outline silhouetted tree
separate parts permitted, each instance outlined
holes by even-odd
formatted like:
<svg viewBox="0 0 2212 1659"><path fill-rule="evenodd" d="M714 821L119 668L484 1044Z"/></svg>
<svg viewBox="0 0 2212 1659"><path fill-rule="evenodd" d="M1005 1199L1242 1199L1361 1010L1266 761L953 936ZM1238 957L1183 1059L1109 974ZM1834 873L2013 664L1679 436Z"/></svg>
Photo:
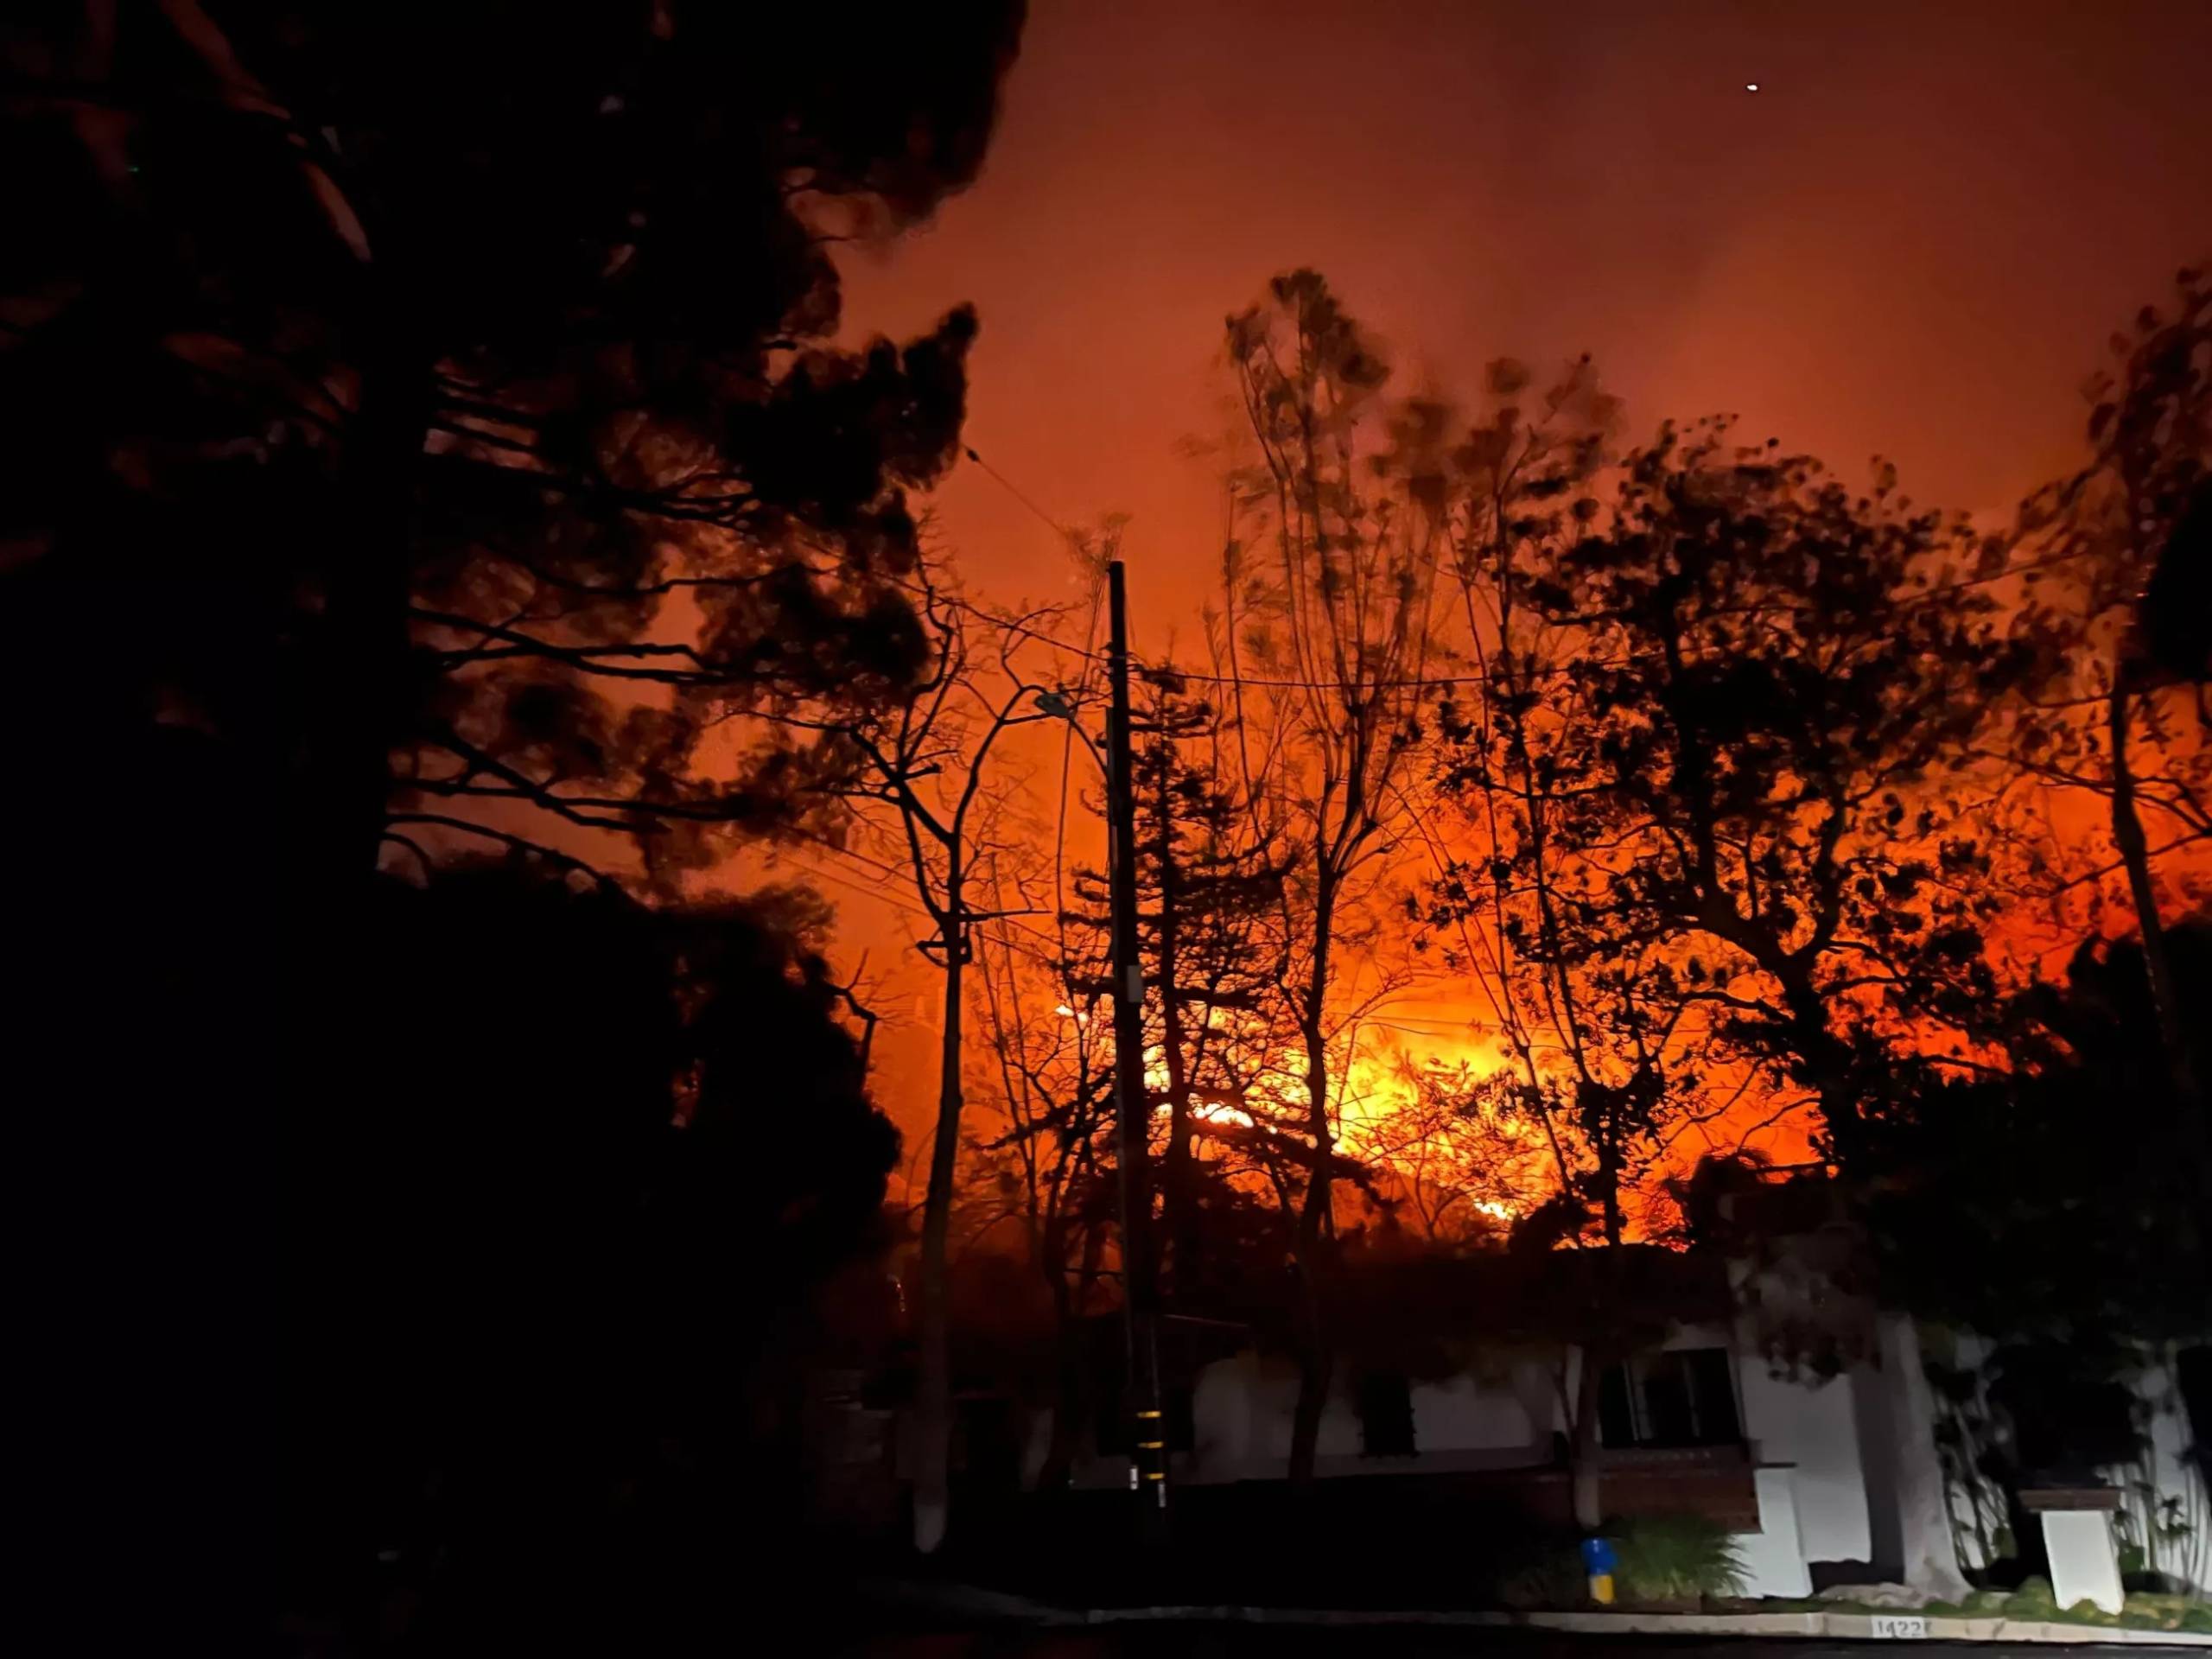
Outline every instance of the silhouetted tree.
<svg viewBox="0 0 2212 1659"><path fill-rule="evenodd" d="M286 1316L303 1335L286 1376L296 1499L284 1529L299 1611L359 1618L381 1582L407 1591L438 1636L610 1619L683 1618L707 1605L719 1551L795 1506L779 1353L804 1352L812 1287L871 1241L898 1136L868 1100L857 1048L816 943L825 918L810 899L788 893L671 915L522 863L440 869L420 888L387 879L364 949L381 969L364 1027L374 1039L345 1058L361 1084L289 1125Z"/></svg>
<svg viewBox="0 0 2212 1659"><path fill-rule="evenodd" d="M1425 1247L1446 1254L1487 1248L1503 1241L1505 1217L1534 1207L1551 1188L1540 1154L1491 1112L1482 1084L1489 1073L1469 1060L1454 1063L1402 1052L1395 1057L1395 1084L1401 1092L1380 1122L1369 1126L1361 1145L1376 1165L1377 1185L1390 1202L1385 1227L1413 1232Z"/></svg>
<svg viewBox="0 0 2212 1659"><path fill-rule="evenodd" d="M1631 452L1596 486L1586 443L1536 447L1533 503L1491 505L1497 488L1470 490L1461 566L1480 575L1489 614L1470 613L1470 639L1494 638L1471 709L1444 711L1463 761L1448 780L1483 836L1478 855L1446 877L1445 916L1488 923L1467 947L1508 992L1535 979L1526 1013L1503 1023L1559 1045L1560 1058L1497 1080L1563 1154L1553 1232L1574 1237L1581 1204L1592 1203L1604 1251L1592 1287L1601 1306L1620 1253L1623 1178L1651 1179L1675 1136L1760 1095L1769 1113L1817 1104L1823 1139L1850 1171L1865 1173L1866 1125L1910 1108L1942 1068L1974 1068L1997 988L1981 930L1999 905L1961 784L2003 695L2033 664L2031 623L2007 626L1986 582L2004 573L2005 545L1897 497L1889 472L1856 497L1806 459L1730 446L1724 422ZM1600 1309L1573 1420L1578 1514L1596 1511L1593 1360L1612 1358ZM1495 420L1470 448L1478 478L1497 475L1531 440ZM1908 1571L1948 1583L1954 1570L1916 1531L1907 1541ZM1882 1332L1892 1363L1918 1371L1909 1325ZM1915 1525L1940 1494L1917 1470L1907 1504Z"/></svg>
<svg viewBox="0 0 2212 1659"><path fill-rule="evenodd" d="M2086 1477L2135 1460L2145 1450L2138 1377L2204 1335L2208 1194L2200 1165L2173 1154L2187 1110L2158 1040L2161 1014L2138 941L2090 938L2077 950L2063 984L2034 984L2005 1005L2007 1070L1955 1077L1925 1091L1911 1110L1872 1127L1866 1159L1878 1178L1861 1204L1881 1304L1986 1339L1993 1346L1978 1366L1931 1363L1929 1375L1947 1406L1936 1434L1990 1557L2006 1531L2026 1561L2040 1556L2039 1533L2018 1503L2022 1487ZM2186 1020L2212 1018L2212 930L2200 918L2177 922L2166 933L2173 983Z"/></svg>
<svg viewBox="0 0 2212 1659"><path fill-rule="evenodd" d="M1528 602L1538 571L1568 553L1595 518L1594 486L1615 411L1586 359L1533 398L1526 367L1499 359L1486 370L1487 410L1452 457L1449 563L1465 675L1438 701L1439 810L1421 824L1438 873L1427 918L1449 942L1443 954L1485 997L1505 1065L1487 1074L1432 1068L1416 1077L1422 1114L1450 1127L1464 1154L1486 1161L1492 1188L1517 1187L1516 1237L1596 1249L1572 1322L1558 1334L1580 1349L1577 1386L1565 1392L1575 1518L1585 1528L1600 1523L1599 1396L1600 1372L1623 1357L1636 1310L1606 1306L1632 1229L1647 1227L1662 1159L1700 1113L1704 1058L1695 1004L1663 937L1631 940L1587 925L1591 907L1611 903L1618 830L1605 727L1560 712L1554 694L1592 649L1584 629Z"/></svg>
<svg viewBox="0 0 2212 1659"><path fill-rule="evenodd" d="M1957 781L2000 696L2031 661L1976 576L2002 564L2003 546L1982 542L1964 522L1910 508L1885 472L1871 493L1854 495L1807 459L1728 446L1723 423L1674 432L1625 458L1610 501L1579 510L1589 529L1564 545L1540 541L1512 579L1532 625L1573 630L1577 648L1535 696L1575 749L1571 843L1589 855L1586 880L1551 890L1554 938L1535 929L1520 948L1596 971L1632 974L1709 1016L1708 1039L1734 1058L1818 1103L1827 1141L1847 1164L1858 1154L1863 1123L1916 1086L1922 1044L1949 1030L1949 1058L1968 1065L1958 1032L1995 997L1981 930L1999 901L1981 880L1987 856L1970 832Z"/></svg>
<svg viewBox="0 0 2212 1659"><path fill-rule="evenodd" d="M265 1387L284 1359L269 1267L283 1148L302 1115L355 1116L373 978L378 861L435 857L440 838L549 843L598 858L609 835L636 835L670 875L709 854L706 832L774 821L814 774L807 746L719 715L862 703L905 690L927 665L926 639L898 593L916 543L903 493L938 475L954 454L972 319L962 312L917 342L839 351L834 239L906 226L976 173L1020 16L1015 3L875 21L828 44L824 16L786 9L590 5L553 29L535 13L484 3L421 11L169 0L157 5L36 4L0 25L0 688L29 721L13 769L51 809L8 817L8 867L35 872L10 922L16 965L36 964L22 1087L54 1135L54 1237L96 1229L116 1242L76 1256L106 1318L69 1348L94 1426L57 1444L87 1537L112 1528L111 1554L167 1565L188 1598L242 1582L251 1529L276 1510ZM159 1370L175 1386L132 1401L123 1380ZM92 1076L100 1112L63 1113ZM112 1040L126 1005L143 1043Z"/></svg>
<svg viewBox="0 0 2212 1659"><path fill-rule="evenodd" d="M1238 791L1260 838L1278 837L1289 848L1279 887L1281 969L1274 988L1302 1058L1282 1096L1304 1140L1296 1204L1295 1258L1300 1287L1300 1384L1290 1455L1291 1478L1308 1480L1332 1375L1322 1289L1334 1248L1340 1106L1350 1042L1378 986L1375 896L1389 840L1402 810L1395 787L1416 733L1429 645L1434 544L1441 527L1443 410L1416 400L1389 406L1380 398L1388 364L1318 273L1302 270L1274 279L1265 301L1228 321L1229 359L1259 464L1236 481L1250 526L1238 524L1225 552L1221 611L1212 620L1236 730ZM1346 995L1348 957L1366 977L1358 991Z"/></svg>
<svg viewBox="0 0 2212 1659"><path fill-rule="evenodd" d="M948 1262L969 1057L963 1035L977 926L1007 913L982 899L999 884L999 861L1020 837L1017 799L1001 772L1002 740L1020 727L1053 719L1037 702L1046 685L1027 677L1017 660L1023 647L1050 639L1044 611L997 618L945 588L922 565L912 585L912 602L929 643L926 671L904 695L875 709L830 717L785 713L784 721L824 737L838 795L855 816L847 848L868 859L877 873L911 888L937 931L919 947L942 977L941 1019L937 1103L922 1218L919 1268L919 1363L914 1504L914 1540L925 1553L941 1544L947 1524L952 1397Z"/></svg>
<svg viewBox="0 0 2212 1659"><path fill-rule="evenodd" d="M983 1047L976 1090L1003 1116L1002 1129L977 1138L981 1172L995 1190L993 1219L1009 1213L1019 1220L1024 1256L1039 1275L1052 1316L1052 1428L1038 1484L1047 1491L1066 1484L1094 1394L1084 1331L1096 1307L1116 1209L1115 1109L1110 1005L1105 1001L1106 933L1064 915L1055 934L1043 938L1007 920L976 931ZM1020 908L1016 888L1001 881L995 889L995 908Z"/></svg>
<svg viewBox="0 0 2212 1659"><path fill-rule="evenodd" d="M1251 1095L1274 1065L1265 1001L1283 970L1280 893L1287 857L1278 837L1262 831L1237 792L1227 722L1219 699L1173 667L1150 667L1137 674L1134 781L1140 952L1147 994L1145 1017L1153 1125L1160 1151L1160 1210L1167 1246L1165 1265L1172 1297L1191 1310L1207 1300L1206 1254L1200 1246L1203 1205L1224 1191L1200 1169L1209 1149L1219 1154L1221 1131L1249 1126ZM1089 908L1073 918L1104 948L1109 908L1106 872L1084 870L1077 872L1076 893Z"/></svg>
<svg viewBox="0 0 2212 1659"><path fill-rule="evenodd" d="M122 722L161 719L252 750L289 782L295 860L325 882L364 880L391 817L451 834L564 819L571 828L658 831L672 863L706 856L675 828L760 823L789 796L779 780L804 762L779 738L698 772L702 710L887 696L922 671L925 647L896 587L914 556L903 489L936 478L954 454L973 317L959 311L921 341L840 352L833 235L911 224L978 168L1021 13L1014 0L942 18L882 19L821 55L816 16L779 10L595 5L550 32L505 7L470 3L429 16L179 1L143 12L53 6L11 23L4 41L10 251L0 275L11 335L0 397L36 435L6 458L7 535L32 555L17 564L11 615L101 614L110 715Z"/></svg>
<svg viewBox="0 0 2212 1659"><path fill-rule="evenodd" d="M2154 859L2212 836L2212 285L2201 270L2182 270L2171 313L2145 306L2129 331L2112 337L2115 369L2091 379L2090 463L2031 499L2021 515L2036 551L2037 615L2050 632L2051 675L2034 687L2012 737L2012 758L2038 781L2105 798L2113 849L2125 874L2158 1020L2158 1046L2183 1100L2193 1103L2174 1126L2206 1177L2212 1179L2212 1128L2208 1128L2202 1041L2187 1021L2167 955Z"/></svg>
<svg viewBox="0 0 2212 1659"><path fill-rule="evenodd" d="M1869 1211L1893 1294L1924 1317L1973 1328L1999 1340L2161 1341L2202 1335L2208 1196L2200 1168L2171 1154L2189 1106L2166 1065L2158 1036L2161 1015L2139 940L2090 938L2075 951L2063 983L2034 985L2009 1001L2007 1047L2016 1062L2010 1072L1956 1078L1881 1131L1870 1147L1884 1179ZM2212 924L2196 917L2168 928L2172 982L2184 1020L2212 1019Z"/></svg>

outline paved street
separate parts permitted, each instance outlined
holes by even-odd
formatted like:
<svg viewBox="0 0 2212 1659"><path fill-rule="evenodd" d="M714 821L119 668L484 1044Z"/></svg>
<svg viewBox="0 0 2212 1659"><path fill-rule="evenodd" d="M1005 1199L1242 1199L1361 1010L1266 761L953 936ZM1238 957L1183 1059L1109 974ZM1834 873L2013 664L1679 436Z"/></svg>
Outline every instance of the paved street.
<svg viewBox="0 0 2212 1659"><path fill-rule="evenodd" d="M1605 1659L1631 1653L1643 1659L1866 1659L1872 1644L1834 1641L1588 1637L1495 1630L1372 1625L1310 1626L1215 1623L1189 1624L1129 1623L1091 1629L1009 1630L875 1636L849 1645L831 1643L825 1651L863 1659L1335 1659L1340 1656L1380 1656L1382 1659L1459 1659L1479 1654L1498 1659ZM2054 1648L2048 1644L1916 1643L1910 1645L1918 1659L2047 1659L2067 1652L2144 1653L2144 1648Z"/></svg>

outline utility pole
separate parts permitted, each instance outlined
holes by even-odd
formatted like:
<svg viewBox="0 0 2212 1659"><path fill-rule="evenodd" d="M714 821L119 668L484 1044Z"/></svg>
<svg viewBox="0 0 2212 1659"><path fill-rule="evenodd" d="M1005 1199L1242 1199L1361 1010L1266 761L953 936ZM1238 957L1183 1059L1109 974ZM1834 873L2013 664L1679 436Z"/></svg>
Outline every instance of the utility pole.
<svg viewBox="0 0 2212 1659"><path fill-rule="evenodd" d="M1138 922L1133 757L1124 567L1117 558L1108 566L1109 617L1108 661L1110 691L1107 749L1110 906L1119 1171L1128 1378L1132 1408L1132 1480L1139 1499L1142 1536L1148 1544L1165 1539L1168 1512L1168 1457L1157 1341L1157 1292L1147 1166L1148 1111L1143 1066L1142 979Z"/></svg>

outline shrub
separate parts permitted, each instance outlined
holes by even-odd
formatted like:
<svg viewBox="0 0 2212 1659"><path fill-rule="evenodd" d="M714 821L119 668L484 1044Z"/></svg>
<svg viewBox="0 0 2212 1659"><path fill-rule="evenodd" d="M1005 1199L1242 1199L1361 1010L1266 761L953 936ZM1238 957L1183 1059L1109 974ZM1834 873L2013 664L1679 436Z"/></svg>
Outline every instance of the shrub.
<svg viewBox="0 0 2212 1659"><path fill-rule="evenodd" d="M2125 1616L2141 1616L2155 1620L2155 1627L2171 1630L2183 1628L2183 1622L2192 1605L2191 1598L2184 1593L2130 1592L2125 1598Z"/></svg>
<svg viewBox="0 0 2212 1659"><path fill-rule="evenodd" d="M1573 1543L1543 1548L1503 1567L1492 1593L1499 1605L1516 1611L1573 1609L1586 1603L1586 1577Z"/></svg>
<svg viewBox="0 0 2212 1659"><path fill-rule="evenodd" d="M1629 1600L1673 1601L1741 1595L1744 1588L1744 1564L1732 1535L1719 1522L1703 1516L1682 1513L1633 1518L1608 1528L1618 1556L1618 1577L1620 1592Z"/></svg>
<svg viewBox="0 0 2212 1659"><path fill-rule="evenodd" d="M2048 1618L2058 1611L2055 1594L2049 1579L2038 1575L2025 1578L2005 1600L2004 1610L2008 1617Z"/></svg>

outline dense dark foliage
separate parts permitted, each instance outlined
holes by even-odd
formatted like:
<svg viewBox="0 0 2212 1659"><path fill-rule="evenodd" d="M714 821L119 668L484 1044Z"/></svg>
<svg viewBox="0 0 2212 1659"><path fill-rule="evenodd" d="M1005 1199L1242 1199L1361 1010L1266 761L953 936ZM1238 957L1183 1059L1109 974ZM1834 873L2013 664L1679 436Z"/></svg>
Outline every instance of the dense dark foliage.
<svg viewBox="0 0 2212 1659"><path fill-rule="evenodd" d="M1725 425L1660 439L1624 459L1615 498L1579 539L1537 543L1505 580L1551 628L1570 630L1574 646L1549 679L1510 689L1541 714L1548 835L1576 855L1565 870L1540 870L1542 843L1525 831L1500 849L1509 881L1543 881L1545 922L1513 942L1522 953L1647 990L1625 999L1618 1045L1662 1047L1685 1003L1701 1012L1714 1055L1732 1057L1817 1100L1827 1141L1847 1164L1860 1150L1863 1122L1915 1085L1909 1061L1938 1033L1964 1029L1995 988L1982 937L1998 901L1978 879L1988 868L1954 781L1999 697L2032 660L1973 576L2005 556L1960 521L1910 505L1888 474L1856 493L1808 459L1730 444ZM1478 752L1460 785L1479 784Z"/></svg>
<svg viewBox="0 0 2212 1659"><path fill-rule="evenodd" d="M869 1237L898 1137L868 1101L858 1052L804 930L818 918L785 899L664 915L516 867L447 872L419 891L393 883L367 948L382 967L359 1059L359 1087L291 1126L285 1326L307 1335L284 1381L296 1504L287 1535L298 1611L328 1620L404 1612L433 1635L600 1616L634 1622L647 1605L669 1618L728 1587L726 1562L744 1516L797 1509L795 1359L816 1344L809 1293Z"/></svg>
<svg viewBox="0 0 2212 1659"><path fill-rule="evenodd" d="M785 929L706 920L681 944L609 897L409 895L378 863L419 874L459 842L553 842L671 876L802 808L821 758L763 726L709 721L895 696L925 668L928 648L902 594L916 549L906 493L950 462L964 403L965 310L918 340L840 348L835 241L911 225L977 173L1021 18L1015 1L840 26L820 12L699 4L394 8L177 2L156 6L33 4L0 27L0 654L19 804L5 828L13 963L32 979L11 1084L39 1128L55 1359L51 1541L60 1562L143 1563L143 1613L172 1630L218 1610L265 1613L292 1534L301 1593L351 1596L359 1535L321 1536L302 1520L334 1473L292 1459L274 1428L343 1421L342 1394L391 1437L449 1433L418 1413L442 1332L480 1385L449 1408L588 1437L629 1434L623 1413L536 1408L499 1382L562 1370L618 1324L671 1313L734 1344L759 1313L728 1270L738 1251L842 1249L867 1225L888 1147L818 997L667 1020L671 976L740 987L808 982ZM670 1030L710 1061L683 1161L664 1166ZM334 1274L333 1348L303 1359L295 1313ZM658 1238L625 1230L652 1191ZM604 1466L594 1444L547 1477Z"/></svg>
<svg viewBox="0 0 2212 1659"><path fill-rule="evenodd" d="M554 30L517 7L481 3L400 16L383 8L180 4L151 11L47 6L0 38L7 69L0 402L23 437L0 463L17 654L58 675L88 650L110 652L103 713L125 729L160 720L249 753L297 813L286 838L311 878L359 877L385 823L491 794L617 830L762 823L786 806L793 757L771 741L710 781L694 775L700 700L753 710L810 696L863 702L905 685L926 652L898 587L915 553L905 492L949 464L962 416L969 313L906 346L840 351L833 234L899 228L976 175L1020 17L1014 3L879 20L821 54L816 18L753 7L592 5Z"/></svg>
<svg viewBox="0 0 2212 1659"><path fill-rule="evenodd" d="M2212 1141L2202 1033L2190 1021L2160 918L2176 885L2187 894L2186 863L2173 855L2212 836L2205 793L2212 783L2212 631L2205 594L2212 559L2212 287L2200 267L2179 271L2171 301L2142 307L2129 328L2111 336L2112 365L2088 380L2089 462L2038 492L2022 506L2022 524L2035 550L2024 610L2054 647L2011 726L2010 760L2035 789L2023 793L2032 809L2046 812L2050 794L2096 804L2125 876L2164 1063L2185 1104L2176 1127L2202 1182L2212 1185ZM2107 837L2075 835L2059 849L2032 849L2027 863L2041 886L2058 893L2099 878Z"/></svg>
<svg viewBox="0 0 2212 1659"><path fill-rule="evenodd" d="M1891 1291L1923 1315L2005 1338L2037 1338L2103 1350L2115 1342L2190 1340L2202 1335L2207 1276L2206 1198L2194 1160L2183 1156L2185 1104L2164 1062L2139 944L2092 939L2076 951L2063 984L2038 987L2014 1001L2010 1048L2023 1063L2017 1075L1961 1079L1924 1095L1910 1116L1879 1129L1874 1148L1884 1178L1870 1211ZM2197 1026L2212 1018L2212 925L2201 919L2169 926L2168 944L2187 1017Z"/></svg>

